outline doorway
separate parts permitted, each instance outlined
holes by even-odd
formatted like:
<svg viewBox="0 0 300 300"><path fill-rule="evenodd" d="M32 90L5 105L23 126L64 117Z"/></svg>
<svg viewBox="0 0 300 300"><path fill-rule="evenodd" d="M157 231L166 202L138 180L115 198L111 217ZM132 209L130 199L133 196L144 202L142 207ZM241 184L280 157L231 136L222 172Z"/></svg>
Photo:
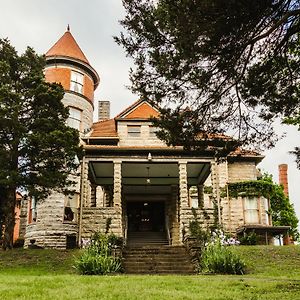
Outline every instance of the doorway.
<svg viewBox="0 0 300 300"><path fill-rule="evenodd" d="M127 205L128 227L128 232L161 232L165 231L165 204L163 201L157 202L144 202L140 201L138 202L128 202Z"/></svg>

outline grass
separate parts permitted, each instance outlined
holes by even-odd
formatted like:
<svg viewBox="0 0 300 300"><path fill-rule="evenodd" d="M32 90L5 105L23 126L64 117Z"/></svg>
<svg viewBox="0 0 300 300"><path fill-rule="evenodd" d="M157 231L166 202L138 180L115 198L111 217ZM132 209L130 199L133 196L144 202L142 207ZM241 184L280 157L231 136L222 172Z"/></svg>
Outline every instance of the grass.
<svg viewBox="0 0 300 300"><path fill-rule="evenodd" d="M240 246L233 250L241 255L248 265L248 274L243 276L215 275L205 275L181 276L175 275L161 276L157 275L149 276L126 275L108 276L83 276L77 275L73 267L74 258L80 254L80 250L68 251L44 250L25 250L17 249L5 252L0 251L0 299L54 299L142 299L146 300L151 299L227 299L246 299L259 300L270 299L275 300L280 299L300 299L300 246L273 247L257 246Z"/></svg>

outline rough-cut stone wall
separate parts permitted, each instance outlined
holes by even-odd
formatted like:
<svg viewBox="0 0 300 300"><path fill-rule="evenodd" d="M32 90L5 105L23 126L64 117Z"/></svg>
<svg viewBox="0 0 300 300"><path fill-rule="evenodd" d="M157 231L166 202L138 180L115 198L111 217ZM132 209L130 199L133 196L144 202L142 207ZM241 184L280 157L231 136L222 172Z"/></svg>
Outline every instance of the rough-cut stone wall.
<svg viewBox="0 0 300 300"><path fill-rule="evenodd" d="M83 239L89 239L94 232L105 232L107 219L111 217L111 224L109 232L116 234L118 236L122 237L122 217L117 208L113 207L88 207L90 208L84 207L82 215L82 230L81 234Z"/></svg>
<svg viewBox="0 0 300 300"><path fill-rule="evenodd" d="M233 233L235 233L237 228L250 223L246 223L244 202L246 197L229 198L225 197L221 199L222 211L222 219L223 225L226 231ZM267 205L268 201L265 197L253 197L257 201L258 207L258 223L255 224L266 225L270 225L269 223L267 211L268 209Z"/></svg>
<svg viewBox="0 0 300 300"><path fill-rule="evenodd" d="M71 92L66 92L63 99L63 103L64 105L69 107L69 106L77 108L81 110L82 110L82 114L81 125L80 131L82 132L87 129L91 128L91 127L93 123L93 106L91 102L90 102L86 99L76 94L70 93Z"/></svg>
<svg viewBox="0 0 300 300"><path fill-rule="evenodd" d="M234 162L228 164L228 178L230 183L235 182L237 182L249 180L256 180L257 178L257 173L256 166L255 162Z"/></svg>
<svg viewBox="0 0 300 300"><path fill-rule="evenodd" d="M206 209L204 210L200 208L194 208L194 209L196 213L196 218L199 223L203 224L203 228L205 229L214 224L214 210L212 209ZM187 207L181 210L181 212L180 219L184 229L185 235L189 235L189 227L190 221L196 220L195 219L195 218L192 211L192 208L188 207Z"/></svg>
<svg viewBox="0 0 300 300"><path fill-rule="evenodd" d="M47 248L66 248L66 236L72 234L78 235L78 222L71 222L64 221L64 215L65 195L61 193L53 192L49 197L42 201L38 202L36 207L37 213L37 217L36 221L32 223L27 225L26 229L25 240L25 247L29 246L31 238L36 240L36 245L41 246ZM72 180L77 182L73 188L74 192L79 193L80 191L80 178L76 176L70 176Z"/></svg>
<svg viewBox="0 0 300 300"><path fill-rule="evenodd" d="M150 132L150 126L153 124L150 122L139 122L121 121L123 122L118 122L118 134L120 139L119 141L119 145L122 146L165 146L165 143L158 139L155 135L151 135ZM141 125L141 135L138 137L134 137L128 136L127 129L127 125Z"/></svg>

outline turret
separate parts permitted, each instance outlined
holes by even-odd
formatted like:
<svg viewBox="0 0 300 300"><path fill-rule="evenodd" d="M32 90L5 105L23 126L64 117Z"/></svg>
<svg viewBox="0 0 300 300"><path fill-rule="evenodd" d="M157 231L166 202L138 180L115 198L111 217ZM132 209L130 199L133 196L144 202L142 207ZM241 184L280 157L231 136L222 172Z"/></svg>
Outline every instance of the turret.
<svg viewBox="0 0 300 300"><path fill-rule="evenodd" d="M69 107L70 111L70 115L68 121L68 125L79 130L81 132L83 132L91 127L93 122L93 111L94 91L98 86L100 79L98 74L91 65L72 35L68 26L67 30L63 35L46 53L46 60L45 77L48 82L57 82L61 83L65 91L65 95L63 101L64 105Z"/></svg>

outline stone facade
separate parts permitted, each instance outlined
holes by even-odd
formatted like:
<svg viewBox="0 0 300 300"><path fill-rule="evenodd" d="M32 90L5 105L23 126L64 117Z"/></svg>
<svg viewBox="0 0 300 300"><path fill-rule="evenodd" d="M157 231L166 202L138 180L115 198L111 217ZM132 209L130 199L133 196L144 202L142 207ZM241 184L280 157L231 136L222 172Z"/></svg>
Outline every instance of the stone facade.
<svg viewBox="0 0 300 300"><path fill-rule="evenodd" d="M188 234L190 222L197 220L206 228L219 224L229 233L235 234L237 228L250 222L263 226L272 224L268 214L268 200L261 198L250 199L244 198L230 198L226 190L228 183L257 179L256 165L263 158L256 154L244 155L225 158L221 163L215 160L213 151L187 151L180 147L169 147L162 141L158 139L155 133L157 129L153 127L150 118L158 115L158 110L145 100L140 100L136 102L113 119L93 123L93 104L94 90L99 82L99 76L93 69L68 30L63 37L48 52L46 73L46 80L53 82L61 82L66 91L63 101L64 105L80 111L80 118L75 115L75 121L80 122L79 128L85 153L79 170L80 176L74 177L76 183L74 190L76 197L68 200L63 194L54 193L47 199L37 204L37 216L35 220L28 220L25 237L25 248L33 239L38 246L49 248L66 248L74 245L74 241L79 246L95 232L103 232L108 231L122 237L126 243L127 233L134 228L143 232L154 230L166 233L170 245L181 245ZM71 91L71 73L72 69L83 74L82 93ZM66 43L73 45L72 55L66 53ZM151 211L149 207L157 207L158 211ZM27 207L29 212L32 207Z"/></svg>

